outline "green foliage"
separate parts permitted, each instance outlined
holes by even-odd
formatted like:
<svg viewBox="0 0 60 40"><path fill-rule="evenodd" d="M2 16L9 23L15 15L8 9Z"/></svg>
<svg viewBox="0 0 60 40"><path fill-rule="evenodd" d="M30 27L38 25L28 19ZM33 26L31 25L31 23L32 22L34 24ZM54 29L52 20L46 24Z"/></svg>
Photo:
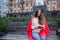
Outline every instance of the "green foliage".
<svg viewBox="0 0 60 40"><path fill-rule="evenodd" d="M6 22L28 22L30 18L26 17L19 18L15 17L8 18L0 17L0 31L4 31L6 28Z"/></svg>
<svg viewBox="0 0 60 40"><path fill-rule="evenodd" d="M56 21L58 22L58 26L60 29L60 19L56 19Z"/></svg>
<svg viewBox="0 0 60 40"><path fill-rule="evenodd" d="M30 18L26 17L22 17L20 18L16 17L12 17L8 18L0 17L0 31L4 31L6 27L6 22L28 22ZM58 22L58 26L60 29L60 18L47 18L47 20L46 18L47 22Z"/></svg>
<svg viewBox="0 0 60 40"><path fill-rule="evenodd" d="M60 18L47 18L47 21L50 22L58 22L58 28L60 28Z"/></svg>
<svg viewBox="0 0 60 40"><path fill-rule="evenodd" d="M13 18L7 18L7 22L28 22L30 18L26 17L20 17L22 18L15 17Z"/></svg>
<svg viewBox="0 0 60 40"><path fill-rule="evenodd" d="M56 18L47 18L47 22L56 22Z"/></svg>
<svg viewBox="0 0 60 40"><path fill-rule="evenodd" d="M5 18L1 18L0 16L0 31L4 31L6 27L6 19Z"/></svg>

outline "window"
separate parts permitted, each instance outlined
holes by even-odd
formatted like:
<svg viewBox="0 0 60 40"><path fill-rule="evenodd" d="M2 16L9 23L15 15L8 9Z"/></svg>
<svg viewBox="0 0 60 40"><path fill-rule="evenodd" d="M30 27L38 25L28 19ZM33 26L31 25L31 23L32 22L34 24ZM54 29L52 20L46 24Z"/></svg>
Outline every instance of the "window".
<svg viewBox="0 0 60 40"><path fill-rule="evenodd" d="M22 12L24 9L24 3L22 6Z"/></svg>
<svg viewBox="0 0 60 40"><path fill-rule="evenodd" d="M55 4L56 4L56 2L52 3Z"/></svg>
<svg viewBox="0 0 60 40"><path fill-rule="evenodd" d="M52 3L55 4L56 4L56 0L53 0Z"/></svg>
<svg viewBox="0 0 60 40"><path fill-rule="evenodd" d="M0 0L0 4L3 2Z"/></svg>
<svg viewBox="0 0 60 40"><path fill-rule="evenodd" d="M0 13L1 15L1 10Z"/></svg>
<svg viewBox="0 0 60 40"><path fill-rule="evenodd" d="M38 6L39 5L42 3L38 2Z"/></svg>
<svg viewBox="0 0 60 40"><path fill-rule="evenodd" d="M32 0L27 0L30 1Z"/></svg>
<svg viewBox="0 0 60 40"><path fill-rule="evenodd" d="M50 11L50 7L47 7L48 11Z"/></svg>
<svg viewBox="0 0 60 40"><path fill-rule="evenodd" d="M54 4L56 4L56 0L51 2Z"/></svg>
<svg viewBox="0 0 60 40"><path fill-rule="evenodd" d="M16 0L14 0L14 3L16 3Z"/></svg>
<svg viewBox="0 0 60 40"><path fill-rule="evenodd" d="M53 10L57 9L55 8L57 7L53 7Z"/></svg>
<svg viewBox="0 0 60 40"><path fill-rule="evenodd" d="M20 2L20 0L17 1Z"/></svg>
<svg viewBox="0 0 60 40"><path fill-rule="evenodd" d="M14 5L14 8L16 8L16 5Z"/></svg>
<svg viewBox="0 0 60 40"><path fill-rule="evenodd" d="M18 0L15 1L18 2Z"/></svg>
<svg viewBox="0 0 60 40"><path fill-rule="evenodd" d="M20 8L20 5L18 5L18 8Z"/></svg>
<svg viewBox="0 0 60 40"><path fill-rule="evenodd" d="M8 12L9 14L9 11Z"/></svg>
<svg viewBox="0 0 60 40"><path fill-rule="evenodd" d="M51 1L55 1L57 0L53 0Z"/></svg>
<svg viewBox="0 0 60 40"><path fill-rule="evenodd" d="M19 1L24 2L26 0L21 0Z"/></svg>
<svg viewBox="0 0 60 40"><path fill-rule="evenodd" d="M33 11L33 9L31 8L32 13Z"/></svg>
<svg viewBox="0 0 60 40"><path fill-rule="evenodd" d="M18 6L19 9L21 7L19 3Z"/></svg>
<svg viewBox="0 0 60 40"><path fill-rule="evenodd" d="M56 4L56 1L51 2L54 4Z"/></svg>
<svg viewBox="0 0 60 40"><path fill-rule="evenodd" d="M18 1L19 3L19 0Z"/></svg>
<svg viewBox="0 0 60 40"><path fill-rule="evenodd" d="M20 12L20 10L17 11Z"/></svg>
<svg viewBox="0 0 60 40"><path fill-rule="evenodd" d="M51 3L47 2L47 6L48 5Z"/></svg>
<svg viewBox="0 0 60 40"><path fill-rule="evenodd" d="M14 13L16 13L16 10L14 10Z"/></svg>
<svg viewBox="0 0 60 40"><path fill-rule="evenodd" d="M2 4L2 0L0 0L0 4Z"/></svg>
<svg viewBox="0 0 60 40"><path fill-rule="evenodd" d="M25 0L27 1L29 0Z"/></svg>
<svg viewBox="0 0 60 40"><path fill-rule="evenodd" d="M60 8L60 3L59 6Z"/></svg>
<svg viewBox="0 0 60 40"><path fill-rule="evenodd" d="M28 12L28 9L26 9L26 12Z"/></svg>
<svg viewBox="0 0 60 40"><path fill-rule="evenodd" d="M28 7L28 3L27 2L26 7Z"/></svg>
<svg viewBox="0 0 60 40"><path fill-rule="evenodd" d="M1 10L1 5L0 8Z"/></svg>
<svg viewBox="0 0 60 40"><path fill-rule="evenodd" d="M31 5L32 7L32 2Z"/></svg>
<svg viewBox="0 0 60 40"><path fill-rule="evenodd" d="M48 0L47 3L48 6L50 3L50 1Z"/></svg>

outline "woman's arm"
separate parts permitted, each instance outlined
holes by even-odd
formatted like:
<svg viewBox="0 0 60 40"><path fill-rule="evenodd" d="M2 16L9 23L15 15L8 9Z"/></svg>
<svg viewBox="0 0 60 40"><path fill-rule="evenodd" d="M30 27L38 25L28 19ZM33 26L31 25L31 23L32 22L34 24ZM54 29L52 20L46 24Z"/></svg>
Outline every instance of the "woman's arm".
<svg viewBox="0 0 60 40"><path fill-rule="evenodd" d="M45 17L43 20L43 25L39 25L44 29L45 29Z"/></svg>
<svg viewBox="0 0 60 40"><path fill-rule="evenodd" d="M45 27L45 25L36 25L32 23L32 29L39 29L37 28L44 29Z"/></svg>
<svg viewBox="0 0 60 40"><path fill-rule="evenodd" d="M41 25L37 25L43 29L45 29L45 24Z"/></svg>

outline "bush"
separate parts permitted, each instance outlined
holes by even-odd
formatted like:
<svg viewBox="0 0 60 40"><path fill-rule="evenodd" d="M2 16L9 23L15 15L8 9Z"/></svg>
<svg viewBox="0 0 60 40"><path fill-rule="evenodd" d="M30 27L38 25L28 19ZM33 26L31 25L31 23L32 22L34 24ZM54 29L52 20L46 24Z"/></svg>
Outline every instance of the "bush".
<svg viewBox="0 0 60 40"><path fill-rule="evenodd" d="M20 18L16 17L12 17L8 18L0 17L0 29L1 31L5 30L6 26L6 22L28 22L30 18L26 17L22 17ZM47 18L47 20L46 18L47 22L58 22L58 26L60 29L60 19L58 18Z"/></svg>
<svg viewBox="0 0 60 40"><path fill-rule="evenodd" d="M56 18L47 18L46 21L49 22L56 22Z"/></svg>
<svg viewBox="0 0 60 40"><path fill-rule="evenodd" d="M6 28L6 19L5 18L1 18L0 16L0 31L4 31Z"/></svg>
<svg viewBox="0 0 60 40"><path fill-rule="evenodd" d="M7 18L7 22L28 22L30 18L26 17L22 17L20 18L15 17L13 18Z"/></svg>
<svg viewBox="0 0 60 40"><path fill-rule="evenodd" d="M6 22L28 22L30 18L26 17L19 18L15 17L9 18L0 17L0 31L5 31L6 29Z"/></svg>
<svg viewBox="0 0 60 40"><path fill-rule="evenodd" d="M58 28L60 28L60 18L47 18L47 21L50 22L58 22Z"/></svg>

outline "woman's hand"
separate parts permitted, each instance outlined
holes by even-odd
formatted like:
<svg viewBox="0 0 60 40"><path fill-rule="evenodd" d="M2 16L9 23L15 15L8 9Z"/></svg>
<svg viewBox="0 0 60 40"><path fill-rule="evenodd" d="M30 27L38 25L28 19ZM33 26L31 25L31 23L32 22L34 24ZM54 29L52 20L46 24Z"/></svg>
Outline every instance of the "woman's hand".
<svg viewBox="0 0 60 40"><path fill-rule="evenodd" d="M43 29L45 29L45 25L39 25L37 26Z"/></svg>

